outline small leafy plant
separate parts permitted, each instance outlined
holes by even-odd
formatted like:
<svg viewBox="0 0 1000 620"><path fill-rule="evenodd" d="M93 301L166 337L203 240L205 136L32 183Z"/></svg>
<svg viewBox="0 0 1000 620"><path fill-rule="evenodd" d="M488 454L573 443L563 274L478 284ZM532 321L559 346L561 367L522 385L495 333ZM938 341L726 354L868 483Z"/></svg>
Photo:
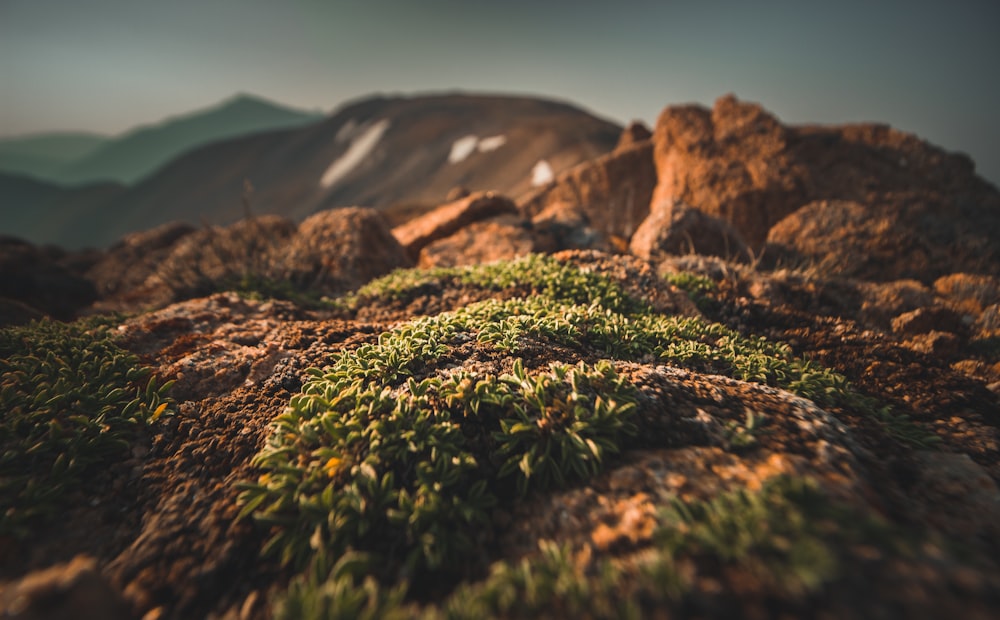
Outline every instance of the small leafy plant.
<svg viewBox="0 0 1000 620"><path fill-rule="evenodd" d="M167 394L173 382L158 385L150 369L138 366L138 358L115 345L106 327L83 321L69 324L46 320L0 330L0 463L0 534L28 535L31 522L51 516L63 502L68 492L78 487L91 469L125 453L137 427L152 423L169 412L171 402Z"/></svg>
<svg viewBox="0 0 1000 620"><path fill-rule="evenodd" d="M591 477L640 433L642 396L617 370L616 361L667 364L786 389L823 405L875 411L874 402L855 393L843 376L793 355L789 346L743 335L702 319L659 314L627 295L610 279L546 257L531 256L520 260L466 268L398 271L370 284L340 302L347 310L374 298L403 299L456 283L517 293L512 299L475 302L452 312L410 320L381 335L375 343L342 352L325 369L309 369L309 379L273 424L273 433L255 461L262 473L256 481L243 483L241 517L251 516L271 532L263 551L304 572L285 602L288 610L316 609L317 617L338 617L342 613L391 613L396 595L385 598L375 583L401 583L434 575L448 579L476 572L494 506ZM732 506L693 508L673 519L681 530L715 526L715 515L777 509L733 499ZM752 446L765 429L766 418L752 413L744 423L727 426L728 447L738 450ZM805 591L831 576L820 552L794 571ZM509 372L481 372L454 365L473 351L487 359L508 358ZM526 354L556 348L578 363L528 367ZM653 571L675 596L681 581L665 553ZM669 536L663 539L677 551L723 553L708 546L708 533L698 548L684 546ZM534 573L506 572L509 579L535 579ZM346 574L342 560L363 557ZM617 599L607 609L635 609ZM514 602L501 613L520 613ZM694 278L692 287L708 286ZM801 549L811 549L808 535Z"/></svg>

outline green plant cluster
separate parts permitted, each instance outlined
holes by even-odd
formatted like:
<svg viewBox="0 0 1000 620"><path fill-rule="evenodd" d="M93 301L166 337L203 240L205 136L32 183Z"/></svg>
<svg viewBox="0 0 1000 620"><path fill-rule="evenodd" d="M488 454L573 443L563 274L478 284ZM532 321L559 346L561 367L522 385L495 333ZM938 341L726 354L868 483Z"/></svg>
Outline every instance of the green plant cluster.
<svg viewBox="0 0 1000 620"><path fill-rule="evenodd" d="M393 584L447 568L458 574L475 563L492 506L535 490L542 490L594 475L605 461L638 434L640 395L616 372L611 360L658 362L788 389L822 405L870 406L842 376L793 355L789 347L741 334L696 318L660 315L627 295L607 278L541 256L465 269L397 272L362 289L355 299L401 296L450 278L484 287L509 287L524 295L503 301L488 300L435 316L415 319L381 335L376 342L340 353L327 369L309 369L310 378L275 423L272 436L254 463L264 472L257 481L243 484L241 516L251 515L272 531L263 551L304 570L315 585L334 578L339 560L357 554L365 568L349 578L359 580L365 575ZM514 358L513 370L498 376L454 368L455 359L467 359L472 351ZM603 361L527 369L520 356L556 347L578 354L578 359ZM765 419L754 417L729 430L734 449L751 446ZM352 610L381 608L380 598L354 598ZM319 588L324 592L350 593L332 582Z"/></svg>
<svg viewBox="0 0 1000 620"><path fill-rule="evenodd" d="M167 395L172 381L159 386L150 369L138 366L138 358L115 345L107 328L91 322L63 323L46 320L0 330L0 529L0 535L27 536L31 522L52 515L70 489L76 489L94 467L126 452L136 427L153 422L168 411L171 402Z"/></svg>
<svg viewBox="0 0 1000 620"><path fill-rule="evenodd" d="M767 595L780 595L794 601L807 601L844 576L846 567L856 561L850 555L854 549L874 549L886 557L911 557L917 552L906 532L899 532L877 516L840 503L821 492L812 481L784 477L771 480L760 490L727 492L708 500L678 503L661 513L652 548L633 566L616 565L606 560L589 561L576 556L570 547L543 540L537 554L517 562L498 562L492 566L489 576L481 582L461 585L439 603L422 607L406 603L402 588L386 589L370 578L362 578L357 562L341 561L325 583L298 577L277 609L277 618L422 618L426 620L536 617L639 618L648 613L690 609L700 576L741 572L752 577Z"/></svg>
<svg viewBox="0 0 1000 620"><path fill-rule="evenodd" d="M493 291L520 289L524 296L535 295L571 304L587 304L598 302L605 307L620 312L634 312L644 310L645 304L627 295L617 283L599 274L582 270L570 264L545 255L531 254L514 260L462 267L439 267L426 270L412 269L400 269L369 283L340 301L346 308L353 309L374 299L405 299L425 291L440 290L450 285L465 285Z"/></svg>
<svg viewBox="0 0 1000 620"><path fill-rule="evenodd" d="M405 372L406 362L391 369L367 357L400 337L396 334L369 348L345 354L327 372L313 371L314 376L276 422L276 431L256 461L266 472L256 484L244 485L244 515L255 510L258 521L278 527L265 551L279 553L282 561L300 566L314 558L322 572L347 551L363 551L384 564L402 563L404 572L460 566L476 551L475 532L489 524L489 510L503 497L565 483L568 478L586 477L597 471L606 454L617 452L622 435L633 432L634 390L617 375L610 363L570 366L551 364L547 371L528 373L519 362L510 374L479 377L464 371L417 379ZM410 351L409 361L441 353L426 342ZM420 342L419 333L408 342Z"/></svg>
<svg viewBox="0 0 1000 620"><path fill-rule="evenodd" d="M718 289L716 282L709 278L692 272L683 271L666 273L662 276L668 283L686 292L689 297L703 313L717 308L718 304L710 295Z"/></svg>

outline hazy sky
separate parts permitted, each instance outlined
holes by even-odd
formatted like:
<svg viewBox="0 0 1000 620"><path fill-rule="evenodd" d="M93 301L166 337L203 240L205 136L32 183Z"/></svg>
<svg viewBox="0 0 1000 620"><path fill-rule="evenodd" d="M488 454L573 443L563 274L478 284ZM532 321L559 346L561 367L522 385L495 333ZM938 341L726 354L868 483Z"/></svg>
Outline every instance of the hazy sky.
<svg viewBox="0 0 1000 620"><path fill-rule="evenodd" d="M292 105L329 111L347 100L373 93L461 89L529 93L569 100L620 123L635 118L651 123L666 104L696 101L709 104L726 92L761 103L788 122L883 121L974 157L982 174L1000 183L1000 3L996 0L911 1L670 1L560 2L501 0L0 0L0 135L70 129L112 133L216 102L237 92L249 92Z"/></svg>

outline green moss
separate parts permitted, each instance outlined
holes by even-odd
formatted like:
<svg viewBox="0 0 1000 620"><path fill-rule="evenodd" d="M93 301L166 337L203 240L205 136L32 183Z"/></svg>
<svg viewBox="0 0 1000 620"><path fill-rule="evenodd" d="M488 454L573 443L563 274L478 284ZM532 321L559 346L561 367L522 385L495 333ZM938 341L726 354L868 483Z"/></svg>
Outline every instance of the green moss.
<svg viewBox="0 0 1000 620"><path fill-rule="evenodd" d="M402 575L444 575L445 582L473 570L482 552L481 534L490 528L490 509L532 491L541 491L590 477L639 433L638 392L617 374L611 360L662 363L787 389L822 405L877 411L874 402L855 393L843 376L792 355L789 346L743 335L700 319L660 315L628 296L612 280L545 257L529 257L522 260L468 268L396 272L361 289L348 305L376 298L402 299L426 289L461 283L493 290L513 287L523 297L474 303L455 311L409 321L381 335L377 342L340 353L327 369L310 369L311 378L274 423L274 432L255 462L263 472L256 482L244 484L242 516L251 515L272 534L263 551L301 569L318 584L323 584L340 559L361 552L368 568L350 579L372 577L396 584ZM514 358L513 372L498 376L454 368L454 359L468 359L474 350L479 355ZM730 448L741 449L753 444L766 420L754 418L728 428ZM526 369L522 356L534 359L555 348L584 362ZM827 578L818 555L812 568L795 568L805 587ZM335 583L298 593L326 600L348 594ZM369 596L363 606L381 604ZM698 520L712 511L690 515Z"/></svg>
<svg viewBox="0 0 1000 620"><path fill-rule="evenodd" d="M689 297L702 312L709 312L718 308L718 302L710 295L718 289L717 284L710 278L693 273L681 271L663 274L664 279L672 285L686 292Z"/></svg>
<svg viewBox="0 0 1000 620"><path fill-rule="evenodd" d="M150 369L140 367L136 357L115 345L107 327L93 320L67 324L47 320L0 330L0 444L0 534L28 535L33 522L51 516L60 507L70 489L78 488L94 468L124 454L136 427L156 420L167 411L170 401L165 395L171 384L158 387Z"/></svg>
<svg viewBox="0 0 1000 620"><path fill-rule="evenodd" d="M645 304L628 296L618 284L598 274L584 271L572 265L544 255L533 254L513 260L465 267L399 270L373 281L341 300L343 307L353 309L377 299L401 300L425 293L439 291L453 285L464 285L492 291L511 289L522 289L524 296L541 296L551 300L574 304L600 303L604 307L623 312L639 311L645 308Z"/></svg>
<svg viewBox="0 0 1000 620"><path fill-rule="evenodd" d="M401 586L390 591L363 574L360 563L342 562L327 582L298 578L278 607L278 618L321 618L372 617L446 619L557 617L604 618L637 618L649 613L690 610L693 598L705 596L697 587L702 577L723 578L741 573L753 579L761 597L779 595L790 601L807 603L844 578L850 566L859 566L857 552L863 555L870 570L880 570L872 560L873 549L881 558L913 558L918 553L908 533L899 531L872 514L833 500L808 479L776 478L756 492L742 491L723 493L712 499L684 504L679 501L661 513L653 544L633 565L614 564L606 560L587 560L588 554L575 555L570 547L543 540L538 553L516 562L497 562L483 581L461 585L439 602L421 608L406 603Z"/></svg>

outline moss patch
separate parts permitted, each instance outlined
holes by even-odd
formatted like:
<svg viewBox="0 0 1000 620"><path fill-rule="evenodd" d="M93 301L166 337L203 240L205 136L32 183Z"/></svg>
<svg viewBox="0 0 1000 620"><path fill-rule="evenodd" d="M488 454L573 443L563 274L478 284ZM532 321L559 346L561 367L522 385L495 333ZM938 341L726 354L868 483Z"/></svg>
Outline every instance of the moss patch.
<svg viewBox="0 0 1000 620"><path fill-rule="evenodd" d="M115 345L107 327L90 320L67 324L46 320L0 330L0 442L0 535L25 536L32 521L52 516L60 506L67 492L81 485L90 469L124 454L136 428L154 421L169 410L168 385L158 386L149 369L138 366L138 358Z"/></svg>
<svg viewBox="0 0 1000 620"><path fill-rule="evenodd" d="M666 364L786 389L823 405L878 412L875 402L854 393L843 376L792 355L790 347L741 334L699 319L660 315L629 296L612 280L549 258L531 258L470 268L401 271L368 285L341 303L350 308L376 297L398 299L456 282L492 290L516 289L523 297L474 303L455 311L409 321L380 336L378 342L340 353L326 369L310 369L311 378L274 424L274 432L255 462L263 472L257 481L243 485L243 511L272 531L264 550L305 571L311 588L293 587L288 609L327 609L316 601L361 596L337 581L401 583L415 579L447 584L481 571L485 540L490 539L490 509L532 491L541 491L595 475L607 459L641 434L638 393L616 373L613 360ZM729 429L735 446L749 446L762 420L748 419L744 427ZM380 609L384 601L366 584L364 599L352 598L351 608ZM556 349L569 364L529 361ZM801 582L806 589L826 578L822 566ZM343 576L342 559L357 556L349 576ZM482 363L459 368L475 357Z"/></svg>

